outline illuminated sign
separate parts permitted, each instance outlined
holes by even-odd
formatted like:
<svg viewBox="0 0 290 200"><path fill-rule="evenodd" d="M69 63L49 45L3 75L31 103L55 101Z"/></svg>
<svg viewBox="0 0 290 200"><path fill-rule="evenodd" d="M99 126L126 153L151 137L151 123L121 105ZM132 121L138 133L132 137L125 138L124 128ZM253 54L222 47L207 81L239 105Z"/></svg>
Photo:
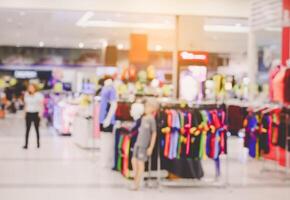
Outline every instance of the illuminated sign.
<svg viewBox="0 0 290 200"><path fill-rule="evenodd" d="M35 71L26 71L20 70L22 71L15 71L14 74L15 78L24 79L28 79L37 78L37 72Z"/></svg>
<svg viewBox="0 0 290 200"><path fill-rule="evenodd" d="M179 59L185 61L193 61L191 62L197 61L201 62L208 63L208 54L207 52L203 52L187 51L181 51L179 54Z"/></svg>

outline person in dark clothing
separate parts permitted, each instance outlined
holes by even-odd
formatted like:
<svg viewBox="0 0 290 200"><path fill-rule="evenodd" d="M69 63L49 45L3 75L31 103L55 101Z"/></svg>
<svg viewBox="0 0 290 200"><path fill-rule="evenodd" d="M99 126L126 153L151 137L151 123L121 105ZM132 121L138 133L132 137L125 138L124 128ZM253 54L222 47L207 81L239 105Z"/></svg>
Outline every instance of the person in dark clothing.
<svg viewBox="0 0 290 200"><path fill-rule="evenodd" d="M36 86L32 84L28 85L28 90L24 97L25 109L26 132L25 137L25 144L23 148L26 149L28 148L28 144L29 134L32 123L34 123L35 128L37 136L37 145L38 149L40 146L40 142L39 129L40 119L43 108L43 97L41 93L37 92Z"/></svg>

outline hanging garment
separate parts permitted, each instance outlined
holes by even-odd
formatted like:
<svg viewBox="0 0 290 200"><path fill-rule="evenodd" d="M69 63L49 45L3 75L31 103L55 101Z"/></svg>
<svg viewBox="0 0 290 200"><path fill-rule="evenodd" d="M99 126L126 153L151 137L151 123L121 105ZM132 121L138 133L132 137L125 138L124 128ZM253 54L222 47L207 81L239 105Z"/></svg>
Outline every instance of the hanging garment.
<svg viewBox="0 0 290 200"><path fill-rule="evenodd" d="M131 161L129 157L130 145L130 136L127 135L125 136L124 137L122 148L122 154L123 152L122 156L123 158L122 167L122 173L125 177L129 177L129 162Z"/></svg>
<svg viewBox="0 0 290 200"><path fill-rule="evenodd" d="M168 116L167 117L167 123L168 127L164 128L162 132L165 134L165 139L164 152L164 156L167 157L169 156L170 146L171 131L172 123L172 112L169 110L166 111L166 112Z"/></svg>
<svg viewBox="0 0 290 200"><path fill-rule="evenodd" d="M173 159L177 157L178 146L179 136L178 138L180 127L180 122L179 115L176 111L172 110L172 126L171 130L170 145L170 150L168 158L171 159Z"/></svg>
<svg viewBox="0 0 290 200"><path fill-rule="evenodd" d="M275 89L274 80L276 76L279 72L280 70L280 66L278 66L276 67L270 71L269 76L269 97L272 102L274 99L274 91Z"/></svg>
<svg viewBox="0 0 290 200"><path fill-rule="evenodd" d="M229 132L233 135L238 135L239 129L240 131L243 127L243 121L245 116L244 115L242 107L233 105L230 105L228 108L228 120Z"/></svg>

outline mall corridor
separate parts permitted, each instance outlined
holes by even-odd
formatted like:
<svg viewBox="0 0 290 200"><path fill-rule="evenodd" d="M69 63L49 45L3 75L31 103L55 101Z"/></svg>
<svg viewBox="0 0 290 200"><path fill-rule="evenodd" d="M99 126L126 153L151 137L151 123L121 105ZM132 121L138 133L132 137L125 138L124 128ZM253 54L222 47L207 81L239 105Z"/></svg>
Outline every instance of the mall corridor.
<svg viewBox="0 0 290 200"><path fill-rule="evenodd" d="M0 200L290 200L290 0L81 0L0 0Z"/></svg>

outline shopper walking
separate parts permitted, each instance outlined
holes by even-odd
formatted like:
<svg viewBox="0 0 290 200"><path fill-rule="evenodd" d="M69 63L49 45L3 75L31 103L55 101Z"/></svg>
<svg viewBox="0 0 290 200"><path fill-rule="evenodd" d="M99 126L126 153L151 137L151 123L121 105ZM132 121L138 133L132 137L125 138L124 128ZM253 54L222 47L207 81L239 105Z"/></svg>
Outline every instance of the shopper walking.
<svg viewBox="0 0 290 200"><path fill-rule="evenodd" d="M43 97L41 93L37 92L37 88L34 84L30 84L27 91L24 96L24 101L25 105L24 109L25 109L26 132L25 137L25 144L23 148L26 149L28 148L28 144L29 134L32 123L34 124L36 132L37 138L37 145L38 149L40 146L40 142L39 129L40 119L43 108Z"/></svg>

